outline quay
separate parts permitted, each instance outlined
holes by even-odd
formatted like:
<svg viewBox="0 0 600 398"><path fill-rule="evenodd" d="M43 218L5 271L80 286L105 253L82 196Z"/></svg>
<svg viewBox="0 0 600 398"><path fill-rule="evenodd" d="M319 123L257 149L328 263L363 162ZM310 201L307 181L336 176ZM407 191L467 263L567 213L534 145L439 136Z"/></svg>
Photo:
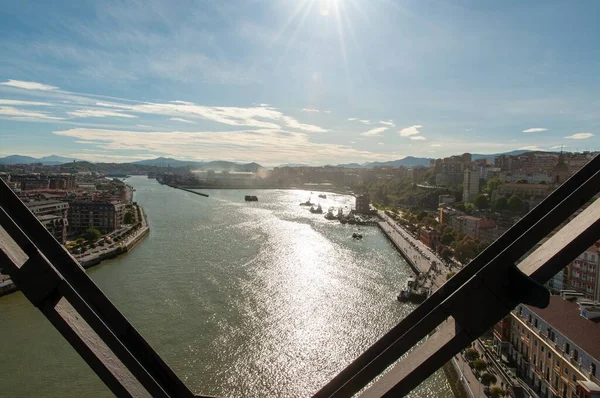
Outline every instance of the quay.
<svg viewBox="0 0 600 398"><path fill-rule="evenodd" d="M173 188L182 190L188 192L205 197L209 197L209 195L207 194L202 193L194 191L190 189L177 186L173 185L168 185L167 183L168 186Z"/></svg>

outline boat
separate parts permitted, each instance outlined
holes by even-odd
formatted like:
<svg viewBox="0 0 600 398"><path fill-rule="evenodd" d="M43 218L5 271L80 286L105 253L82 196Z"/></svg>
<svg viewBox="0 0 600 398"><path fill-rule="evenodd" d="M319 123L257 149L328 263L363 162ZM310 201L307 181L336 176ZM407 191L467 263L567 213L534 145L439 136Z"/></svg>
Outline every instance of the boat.
<svg viewBox="0 0 600 398"><path fill-rule="evenodd" d="M354 233L353 233L352 237L355 239L362 239L363 235L362 237L362 234L356 232Z"/></svg>
<svg viewBox="0 0 600 398"><path fill-rule="evenodd" d="M311 213L320 214L324 213L320 204L316 207L318 208L311 207L310 210Z"/></svg>
<svg viewBox="0 0 600 398"><path fill-rule="evenodd" d="M418 304L422 303L427 297L427 292L421 291L423 290L418 290L418 287L414 278L409 278L406 284L406 288L401 291L397 296L397 300L401 302L409 302L413 303Z"/></svg>
<svg viewBox="0 0 600 398"><path fill-rule="evenodd" d="M310 197L306 202L300 203L300 206L312 206L315 204L310 201Z"/></svg>
<svg viewBox="0 0 600 398"><path fill-rule="evenodd" d="M318 197L320 198L325 199L328 197L324 194L319 194Z"/></svg>
<svg viewBox="0 0 600 398"><path fill-rule="evenodd" d="M335 220L336 218L334 214L333 213L333 208L330 208L327 213L324 217L328 220Z"/></svg>
<svg viewBox="0 0 600 398"><path fill-rule="evenodd" d="M258 200L257 196L250 195L246 195L244 199L246 200L244 201L258 201Z"/></svg>
<svg viewBox="0 0 600 398"><path fill-rule="evenodd" d="M343 212L342 208L340 208L338 209L337 218L341 220L343 217Z"/></svg>

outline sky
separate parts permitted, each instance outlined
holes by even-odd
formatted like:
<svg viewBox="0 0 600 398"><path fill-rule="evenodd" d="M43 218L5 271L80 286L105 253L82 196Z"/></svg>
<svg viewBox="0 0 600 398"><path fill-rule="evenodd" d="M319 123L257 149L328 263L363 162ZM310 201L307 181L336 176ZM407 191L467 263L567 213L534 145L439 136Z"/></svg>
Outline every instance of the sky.
<svg viewBox="0 0 600 398"><path fill-rule="evenodd" d="M253 161L268 166L291 163L324 164L394 160L408 156L441 157L459 153L497 153L518 149L551 150L600 150L600 1L591 1L372 0L84 1L0 1L0 156L15 154L38 156L54 154L93 161L126 162L165 156L179 159Z"/></svg>

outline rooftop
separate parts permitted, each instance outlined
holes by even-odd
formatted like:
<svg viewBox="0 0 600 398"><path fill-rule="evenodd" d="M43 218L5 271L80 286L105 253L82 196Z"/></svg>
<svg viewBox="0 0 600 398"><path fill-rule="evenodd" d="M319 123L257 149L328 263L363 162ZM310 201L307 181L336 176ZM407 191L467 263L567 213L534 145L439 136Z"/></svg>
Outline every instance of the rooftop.
<svg viewBox="0 0 600 398"><path fill-rule="evenodd" d="M542 319L550 324L553 328L597 360L600 360L600 319L593 320L589 320L580 315L579 304L575 301L569 301L564 299L560 296L551 296L550 303L547 307L543 309L527 306L526 307Z"/></svg>

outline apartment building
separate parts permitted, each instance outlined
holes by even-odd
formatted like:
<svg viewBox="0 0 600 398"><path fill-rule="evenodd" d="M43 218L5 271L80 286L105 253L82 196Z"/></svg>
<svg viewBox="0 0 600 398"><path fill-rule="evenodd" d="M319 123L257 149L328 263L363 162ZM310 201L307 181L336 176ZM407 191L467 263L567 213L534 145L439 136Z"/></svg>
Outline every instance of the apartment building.
<svg viewBox="0 0 600 398"><path fill-rule="evenodd" d="M600 240L597 245L592 246L579 256L567 267L568 277L568 288L583 293L586 298L600 302Z"/></svg>
<svg viewBox="0 0 600 398"><path fill-rule="evenodd" d="M25 204L30 210L54 237L59 243L65 243L67 238L68 226L68 216L69 204L66 202L55 200L37 200L23 199Z"/></svg>
<svg viewBox="0 0 600 398"><path fill-rule="evenodd" d="M69 216L69 234L74 235L81 234L91 227L97 228L103 233L108 233L120 228L123 220L125 206L122 202L116 201L106 201L102 202L90 201L75 201L70 203Z"/></svg>
<svg viewBox="0 0 600 398"><path fill-rule="evenodd" d="M516 374L541 398L600 398L600 305L589 300L578 299L576 295L565 291L559 296L552 296L549 307L541 309L521 304L494 328L495 352L516 369Z"/></svg>

